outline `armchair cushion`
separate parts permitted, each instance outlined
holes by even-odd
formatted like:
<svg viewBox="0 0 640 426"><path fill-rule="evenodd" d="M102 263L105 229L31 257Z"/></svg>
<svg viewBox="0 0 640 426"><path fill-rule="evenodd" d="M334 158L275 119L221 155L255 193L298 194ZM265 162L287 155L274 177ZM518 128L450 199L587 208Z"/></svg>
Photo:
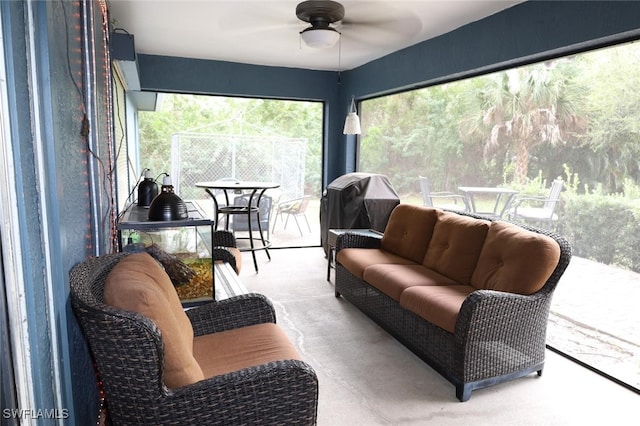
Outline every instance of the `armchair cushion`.
<svg viewBox="0 0 640 426"><path fill-rule="evenodd" d="M235 247L228 247L227 249L232 253L235 259L236 263L236 267L235 269L238 275L240 273L242 265L242 255L239 249Z"/></svg>
<svg viewBox="0 0 640 426"><path fill-rule="evenodd" d="M220 332L199 336L194 339L194 357L198 362L206 378L224 374L250 367L257 366L271 362L286 360L301 360L300 356L280 327L273 323L263 323Z"/></svg>
<svg viewBox="0 0 640 426"><path fill-rule="evenodd" d="M107 277L104 289L104 300L106 304L122 309L139 313L153 321L160 330L164 344L164 381L167 387L176 388L194 383L204 378L203 372L193 356L193 328L182 307L172 283L161 265L147 253L136 253L125 257L117 263Z"/></svg>
<svg viewBox="0 0 640 426"><path fill-rule="evenodd" d="M515 225L505 222L496 221L492 223L476 269L473 274L471 283L475 288L495 290L526 295L532 294L541 289L554 270L560 258L560 248L557 242L545 235L537 233L529 232Z"/></svg>

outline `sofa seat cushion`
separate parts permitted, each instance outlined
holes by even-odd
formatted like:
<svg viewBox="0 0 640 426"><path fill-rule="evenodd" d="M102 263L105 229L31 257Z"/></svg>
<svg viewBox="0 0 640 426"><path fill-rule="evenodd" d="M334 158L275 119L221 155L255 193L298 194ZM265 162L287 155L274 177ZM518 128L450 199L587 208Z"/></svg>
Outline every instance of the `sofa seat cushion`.
<svg viewBox="0 0 640 426"><path fill-rule="evenodd" d="M239 274L241 270L242 264L242 254L238 248L234 247L227 247L227 248L234 256L236 261L236 265L237 273Z"/></svg>
<svg viewBox="0 0 640 426"><path fill-rule="evenodd" d="M383 264L376 264L366 268L363 275L363 279L369 284L375 287L393 299L399 301L402 292L406 289L413 286L454 285L460 284L453 280L442 275L421 265Z"/></svg>
<svg viewBox="0 0 640 426"><path fill-rule="evenodd" d="M432 208L404 204L400 204L394 208L391 214L381 241L381 248L386 251L408 259L421 264L430 241L434 226L437 219L437 210Z"/></svg>
<svg viewBox="0 0 640 426"><path fill-rule="evenodd" d="M527 295L532 294L541 289L553 272L558 263L560 255L560 248L556 241L545 235L530 231L509 223L497 221L492 224L471 281L474 287L480 289L488 289Z"/></svg>
<svg viewBox="0 0 640 426"><path fill-rule="evenodd" d="M492 222L460 215L450 212L438 211L438 219L435 225L432 238L423 261L424 265L464 285L469 285L489 229Z"/></svg>
<svg viewBox="0 0 640 426"><path fill-rule="evenodd" d="M203 373L193 355L193 328L183 309L171 280L160 264L145 252L128 255L117 263L107 277L104 289L104 300L106 304L122 309L139 313L153 321L160 330L164 347L164 380L167 387L176 388L194 383L204 378Z"/></svg>
<svg viewBox="0 0 640 426"><path fill-rule="evenodd" d="M352 274L361 279L366 268L372 265L381 264L402 264L407 265L416 263L408 259L381 249L353 248L347 248L341 250L337 253L336 260Z"/></svg>
<svg viewBox="0 0 640 426"><path fill-rule="evenodd" d="M273 323L265 323L194 337L194 357L198 362L206 378L215 376L275 361L295 359L302 360L295 348L280 327Z"/></svg>
<svg viewBox="0 0 640 426"><path fill-rule="evenodd" d="M476 289L471 286L463 285L449 285L447 286L413 286L403 291L400 298L400 305L404 308L447 331L451 333L455 333L455 326L460 309L466 297Z"/></svg>

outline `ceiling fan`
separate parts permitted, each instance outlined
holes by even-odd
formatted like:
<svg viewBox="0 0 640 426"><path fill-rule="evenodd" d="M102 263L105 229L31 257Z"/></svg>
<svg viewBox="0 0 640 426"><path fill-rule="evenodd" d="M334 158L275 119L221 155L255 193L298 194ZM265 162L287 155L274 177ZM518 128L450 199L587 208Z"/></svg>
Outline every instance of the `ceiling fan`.
<svg viewBox="0 0 640 426"><path fill-rule="evenodd" d="M388 49L411 40L420 32L422 25L419 15L398 5L402 4L393 0L379 0L299 1L246 2L256 6L243 8L240 19L231 19L227 17L237 10L230 6L227 14L221 13L218 23L220 29L229 39L246 44L249 49L255 47L260 55L267 53L272 57L287 61L292 54L305 59L307 64L312 64L319 69L334 69L332 60L338 57L338 67L348 69L351 63L361 63L381 56L389 51ZM319 35L320 39L316 45L325 48L311 47L315 43L304 41ZM222 5L235 5L237 2L221 2Z"/></svg>
<svg viewBox="0 0 640 426"><path fill-rule="evenodd" d="M301 37L308 46L314 48L325 48L332 47L340 39L340 32L330 25L343 20L345 13L345 9L340 3L328 0L326 1L305 1L298 4L296 8L296 16L301 20L312 25L304 29L300 33Z"/></svg>
<svg viewBox="0 0 640 426"><path fill-rule="evenodd" d="M361 2L346 1L348 5L348 10L339 2L327 0L310 0L299 3L296 8L296 15L299 20L311 24L300 32L300 36L309 47L316 48L329 48L335 45L341 38L346 38L350 44L355 43L360 46L382 46L400 39L410 38L419 31L421 25L419 19L410 13L394 7L392 1L382 2L365 1ZM384 8L380 7L384 3Z"/></svg>

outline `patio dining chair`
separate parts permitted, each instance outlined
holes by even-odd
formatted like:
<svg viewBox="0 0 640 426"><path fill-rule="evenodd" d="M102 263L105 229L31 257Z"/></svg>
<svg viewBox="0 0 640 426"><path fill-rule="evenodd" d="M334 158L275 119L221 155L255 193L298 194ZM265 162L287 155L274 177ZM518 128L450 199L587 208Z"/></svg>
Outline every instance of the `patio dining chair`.
<svg viewBox="0 0 640 426"><path fill-rule="evenodd" d="M266 238L269 239L269 226L273 200L270 196L264 194L261 198L258 211L252 214L252 223L251 225L252 231L259 231L258 218L262 232L266 234ZM235 215L232 219L230 228L234 233L237 232L248 231L249 229L248 219L246 215ZM237 206L248 206L250 196L245 194L234 198L233 204ZM257 196L252 199L252 205L255 205L257 201Z"/></svg>
<svg viewBox="0 0 640 426"><path fill-rule="evenodd" d="M431 192L428 179L427 177L419 176L419 180L424 206L441 208L444 209L458 211L467 211L465 196L451 192L442 191L438 192Z"/></svg>
<svg viewBox="0 0 640 426"><path fill-rule="evenodd" d="M548 196L537 197L533 196L519 197L514 203L509 215L509 220L514 221L522 221L540 225L545 227L550 228L558 221L558 216L555 212L556 207L560 199L560 195L564 184L563 179L557 178L552 183Z"/></svg>
<svg viewBox="0 0 640 426"><path fill-rule="evenodd" d="M275 232L275 227L277 223L278 216L280 216L281 220L283 215L287 215L283 229L286 229L287 224L290 217L293 216L301 236L304 236L297 217L303 217L310 232L312 232L311 228L305 213L309 202L311 198L310 194L302 197L282 202L277 206L272 233Z"/></svg>

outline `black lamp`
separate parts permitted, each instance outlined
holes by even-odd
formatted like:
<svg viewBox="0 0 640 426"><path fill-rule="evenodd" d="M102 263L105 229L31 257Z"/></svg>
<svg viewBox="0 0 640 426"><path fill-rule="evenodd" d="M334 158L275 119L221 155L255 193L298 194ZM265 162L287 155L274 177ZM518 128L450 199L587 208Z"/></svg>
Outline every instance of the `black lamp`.
<svg viewBox="0 0 640 426"><path fill-rule="evenodd" d="M155 181L151 175L150 169L145 169L144 177L143 181L139 183L138 188L138 206L148 207L151 203L154 198L158 195L158 186Z"/></svg>
<svg viewBox="0 0 640 426"><path fill-rule="evenodd" d="M172 184L170 176L166 175L163 179L163 184L159 195L153 199L149 208L149 212L148 217L149 221L163 221L182 220L188 218L188 211L185 203L179 196L174 193L174 188Z"/></svg>

